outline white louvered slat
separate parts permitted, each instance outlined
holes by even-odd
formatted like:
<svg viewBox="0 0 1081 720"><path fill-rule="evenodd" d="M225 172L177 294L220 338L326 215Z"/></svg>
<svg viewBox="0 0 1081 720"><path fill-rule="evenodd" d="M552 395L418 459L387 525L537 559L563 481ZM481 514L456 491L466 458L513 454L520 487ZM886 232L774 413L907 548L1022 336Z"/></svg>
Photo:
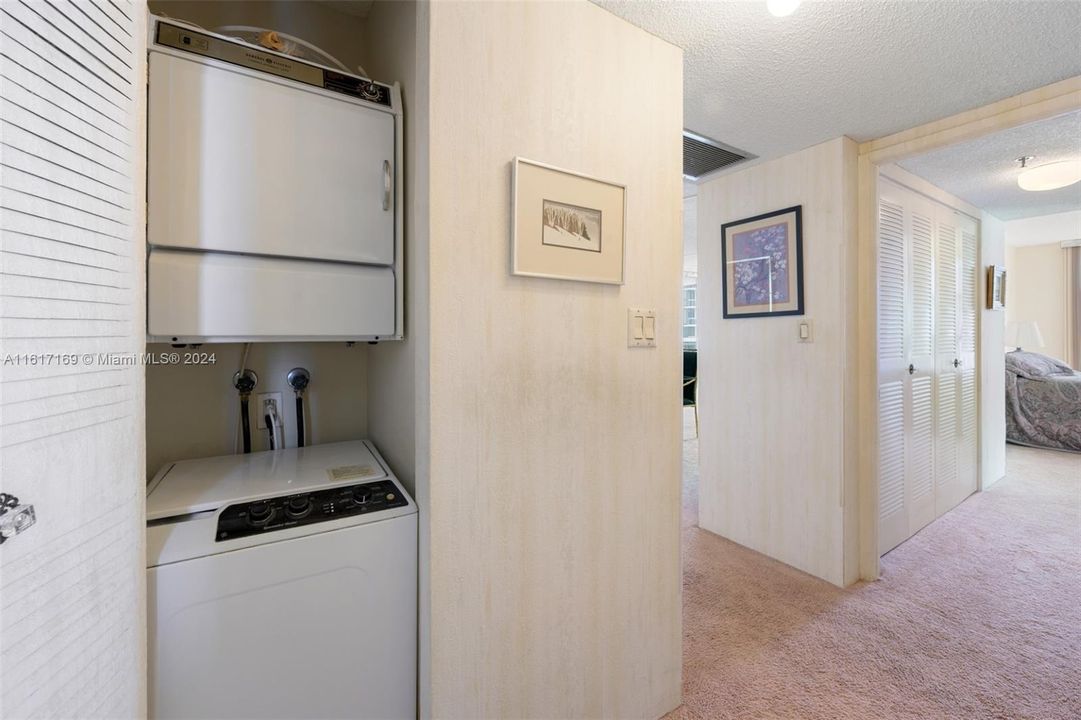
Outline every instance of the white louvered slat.
<svg viewBox="0 0 1081 720"><path fill-rule="evenodd" d="M69 5L60 0L13 0L12 4L20 4L47 24L55 44L67 50L71 48L82 48L87 67L123 93L129 100L133 96L132 69L132 56L126 49L118 51L116 47L98 33L90 32L87 22ZM75 18L70 17L62 11L69 11Z"/></svg>
<svg viewBox="0 0 1081 720"><path fill-rule="evenodd" d="M126 385L115 385L96 389L87 389L79 392L36 399L32 402L4 403L5 428L9 430L17 425L80 413L86 413L102 408L126 405L131 398L125 393Z"/></svg>
<svg viewBox="0 0 1081 720"><path fill-rule="evenodd" d="M130 211L130 198L123 191L100 182L91 175L73 170L60 163L5 144L0 152L0 162L3 166L15 169L39 178L47 178L61 187L97 202L104 203L98 214L120 211ZM124 217L131 217L126 213Z"/></svg>
<svg viewBox="0 0 1081 720"><path fill-rule="evenodd" d="M24 11L21 16L12 3L0 3L0 55L12 60L45 79L54 85L63 89L96 111L102 102L121 111L128 99L100 76L92 72L75 57L36 34L35 26L48 27L39 17ZM121 113L112 114L101 111L109 119L105 120L107 125L120 124L130 129L129 120Z"/></svg>
<svg viewBox="0 0 1081 720"><path fill-rule="evenodd" d="M936 466L936 488L943 488L954 484L957 478L957 383L955 373L945 372L937 375Z"/></svg>
<svg viewBox="0 0 1081 720"><path fill-rule="evenodd" d="M61 200L51 198L47 189L42 188L32 193L28 188L11 187L17 183L13 180L9 182L7 176L6 172L0 180L5 183L3 196L0 200L0 207L6 210L10 210L87 231L102 237L124 241L125 226L109 218L103 217L67 204Z"/></svg>
<svg viewBox="0 0 1081 720"><path fill-rule="evenodd" d="M60 173L41 168L45 174L34 174L8 164L5 157L0 163L3 167L3 172L0 176L0 186L35 198L39 198L63 207L106 221L98 227L107 228L106 233L117 235L121 234L130 226L131 214L127 209L99 198L90 193L71 187L64 183L65 177Z"/></svg>
<svg viewBox="0 0 1081 720"><path fill-rule="evenodd" d="M124 367L100 368L86 372L79 372L77 366L69 368L67 375L59 373L50 377L35 376L20 381L14 378L6 382L2 407L7 408L23 403L34 403L42 399L99 391L103 388L117 388L124 387Z"/></svg>
<svg viewBox="0 0 1081 720"><path fill-rule="evenodd" d="M29 5L21 0L4 1L0 5L0 11L5 17L2 23L5 32L32 48L45 60L52 61L62 66L76 65L77 70L62 69L99 94L123 113L132 101L133 89L130 83L126 83L101 59L86 45L57 30L46 18L48 9L41 0L32 1ZM46 13L36 12L44 8Z"/></svg>
<svg viewBox="0 0 1081 720"><path fill-rule="evenodd" d="M952 355L956 353L957 343L957 268L956 257L957 251L956 230L952 225L940 224L937 233L937 264L938 268L936 294L936 352Z"/></svg>
<svg viewBox="0 0 1081 720"><path fill-rule="evenodd" d="M912 415L910 436L911 450L909 457L911 466L909 470L912 481L912 494L915 499L922 499L933 493L934 459L934 412L931 376L923 376L912 380Z"/></svg>
<svg viewBox="0 0 1081 720"><path fill-rule="evenodd" d="M912 325L910 334L911 356L929 356L933 354L934 332L934 241L932 220L924 215L912 212L911 293Z"/></svg>
<svg viewBox="0 0 1081 720"><path fill-rule="evenodd" d="M52 242L80 247L106 254L124 256L130 247L125 239L103 234L53 218L43 217L32 212L35 208L18 209L9 204L0 215L0 231L44 239ZM0 198L0 203L6 202L6 198Z"/></svg>
<svg viewBox="0 0 1081 720"><path fill-rule="evenodd" d="M3 252L31 257L47 259L59 263L109 270L115 272L128 272L127 264L117 255L68 243L57 242L50 239L24 235L16 232L8 232Z"/></svg>
<svg viewBox="0 0 1081 720"><path fill-rule="evenodd" d="M112 54L130 66L130 59L127 59L130 36L101 10L100 4L87 0L47 0L59 11L90 35Z"/></svg>
<svg viewBox="0 0 1081 720"><path fill-rule="evenodd" d="M904 401L903 382L883 383L879 389L879 514L881 520L885 521L895 514L904 511L904 483L905 469L904 458L905 454L904 439Z"/></svg>
<svg viewBox="0 0 1081 720"><path fill-rule="evenodd" d="M59 300L73 300L89 304L108 303L132 306L129 288L81 283L64 280L2 273L3 293L1 297L5 304L8 298L30 298L48 302Z"/></svg>
<svg viewBox="0 0 1081 720"><path fill-rule="evenodd" d="M98 0L0 0L0 467L0 488L37 507L37 524L0 547L0 718L135 718L145 713L141 589L143 406L143 369L131 360L144 349L144 187L139 160L145 156L143 109L139 88L145 65L144 20L135 7Z"/></svg>
<svg viewBox="0 0 1081 720"><path fill-rule="evenodd" d="M5 121L0 119L0 152L6 158L17 155L21 152L34 156L44 163L67 170L90 181L105 190L98 193L103 198L122 204L127 194L124 187L127 179L120 173L112 172L97 162L67 148L48 138L38 135ZM106 195L108 191L115 195Z"/></svg>
<svg viewBox="0 0 1081 720"><path fill-rule="evenodd" d="M124 171L126 149L95 142L101 138L90 137L84 125L73 119L65 119L51 104L19 86L5 81L3 100L0 110L4 121L46 139L97 164L122 175Z"/></svg>
<svg viewBox="0 0 1081 720"><path fill-rule="evenodd" d="M904 317L905 293L903 208L884 200L880 203L879 222L878 287L878 351L880 363L886 360L899 360L904 358L904 340L905 336Z"/></svg>
<svg viewBox="0 0 1081 720"><path fill-rule="evenodd" d="M972 369L966 369L961 374L961 430L962 456L966 461L970 457L975 458L977 438L976 387L976 372Z"/></svg>
<svg viewBox="0 0 1081 720"><path fill-rule="evenodd" d="M130 33L130 18L126 16L113 4L105 0L94 0L86 4L92 5L96 12L100 13L106 19L102 24L108 28L113 27L108 31L122 43L130 42L131 38Z"/></svg>
<svg viewBox="0 0 1081 720"><path fill-rule="evenodd" d="M42 102L32 106L23 94L22 98L12 90L4 94L18 104L46 117L56 117L66 128L73 128L81 137L122 157L126 155L130 149L125 138L128 131L118 124L107 120L108 115L93 112L81 101L41 76L32 72L15 62L5 62L2 74L3 82L12 84Z"/></svg>
<svg viewBox="0 0 1081 720"><path fill-rule="evenodd" d="M10 62L5 65L5 71L30 76L20 81L23 86L35 81L41 87L54 89L46 92L62 93L94 122L100 122L102 130L119 137L130 130L123 117L118 117L116 113L103 112L98 107L105 98L78 80L79 66L59 53L48 59L40 57L33 48L36 44L41 51L43 43L28 42L25 46L18 38L10 38L0 30L3 41L0 45L0 55ZM54 102L59 105L69 102L61 98Z"/></svg>
<svg viewBox="0 0 1081 720"><path fill-rule="evenodd" d="M974 353L976 349L977 266L977 235L971 230L967 228L962 230L961 274L961 318L960 345L962 353Z"/></svg>

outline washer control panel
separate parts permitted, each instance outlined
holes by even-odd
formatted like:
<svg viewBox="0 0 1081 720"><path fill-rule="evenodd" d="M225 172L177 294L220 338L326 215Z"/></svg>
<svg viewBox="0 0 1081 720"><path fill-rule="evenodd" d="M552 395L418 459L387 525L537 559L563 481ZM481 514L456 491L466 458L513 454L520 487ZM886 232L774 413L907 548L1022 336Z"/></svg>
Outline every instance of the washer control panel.
<svg viewBox="0 0 1081 720"><path fill-rule="evenodd" d="M384 480L284 496L230 505L219 515L215 541L229 540L352 516L405 506L408 502L392 481Z"/></svg>

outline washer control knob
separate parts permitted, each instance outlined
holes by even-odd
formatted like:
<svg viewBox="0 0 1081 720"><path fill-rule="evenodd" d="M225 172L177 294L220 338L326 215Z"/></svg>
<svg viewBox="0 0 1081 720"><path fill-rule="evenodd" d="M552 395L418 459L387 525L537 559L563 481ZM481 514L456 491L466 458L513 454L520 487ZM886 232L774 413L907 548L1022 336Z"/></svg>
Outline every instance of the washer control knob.
<svg viewBox="0 0 1081 720"><path fill-rule="evenodd" d="M372 494L370 488L363 486L359 486L353 490L353 498L356 503L361 504L365 504L369 502Z"/></svg>
<svg viewBox="0 0 1081 720"><path fill-rule="evenodd" d="M290 517L297 518L305 516L311 511L312 505L311 500L309 496L295 496L289 499L286 506L286 512Z"/></svg>
<svg viewBox="0 0 1081 720"><path fill-rule="evenodd" d="M264 524L269 520L272 514L272 508L268 502L255 502L248 506L248 518L250 523L254 525Z"/></svg>

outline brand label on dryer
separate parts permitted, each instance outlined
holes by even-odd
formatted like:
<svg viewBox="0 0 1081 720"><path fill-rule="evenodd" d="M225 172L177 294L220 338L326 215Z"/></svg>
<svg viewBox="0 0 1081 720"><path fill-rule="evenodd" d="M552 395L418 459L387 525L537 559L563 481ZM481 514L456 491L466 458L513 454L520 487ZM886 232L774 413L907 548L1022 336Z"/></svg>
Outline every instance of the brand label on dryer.
<svg viewBox="0 0 1081 720"><path fill-rule="evenodd" d="M328 469L327 472L332 481L339 481L365 477L370 477L380 475L371 465L350 465L348 466L342 466Z"/></svg>

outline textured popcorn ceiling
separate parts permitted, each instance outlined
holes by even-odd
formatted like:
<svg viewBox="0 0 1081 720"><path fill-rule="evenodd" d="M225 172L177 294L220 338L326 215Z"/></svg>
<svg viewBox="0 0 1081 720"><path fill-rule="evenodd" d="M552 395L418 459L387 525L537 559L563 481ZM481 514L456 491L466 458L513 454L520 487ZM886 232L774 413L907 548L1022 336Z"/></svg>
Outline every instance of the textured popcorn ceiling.
<svg viewBox="0 0 1081 720"><path fill-rule="evenodd" d="M1081 210L1081 183L1051 191L1031 192L1021 190L1016 183L1020 169L1015 159L1024 155L1034 156L1030 167L1068 159L1081 160L1081 113L1071 113L1061 117L1034 123L949 147L898 163L905 169L1003 220L1007 220Z"/></svg>
<svg viewBox="0 0 1081 720"><path fill-rule="evenodd" d="M859 141L877 138L1080 74L1081 2L985 1L804 2L792 16L779 19L768 14L765 2L667 2L594 0L597 4L684 49L684 123L687 128L768 159L784 155L845 134ZM648 88L643 88L642 103L649 103Z"/></svg>

